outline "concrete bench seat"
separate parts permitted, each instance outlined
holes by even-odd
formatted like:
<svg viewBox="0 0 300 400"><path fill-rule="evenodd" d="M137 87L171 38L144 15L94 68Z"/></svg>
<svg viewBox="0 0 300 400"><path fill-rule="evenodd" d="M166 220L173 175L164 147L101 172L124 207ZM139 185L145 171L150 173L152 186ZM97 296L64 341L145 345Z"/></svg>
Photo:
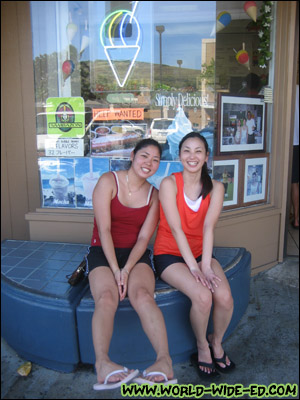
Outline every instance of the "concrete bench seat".
<svg viewBox="0 0 300 400"><path fill-rule="evenodd" d="M6 341L21 357L46 367L65 372L72 372L79 362L93 364L95 360L91 329L91 323L94 307L87 279L72 288L67 282L66 275L72 272L80 262L89 246L80 244L5 240L1 244L2 253L1 274L1 334ZM110 355L115 362L143 369L155 360L155 354L142 328L137 315L126 298L120 305L116 313L114 332L110 349ZM167 327L170 351L174 363L185 361L196 347L195 339L190 326L189 317L190 302L188 298L162 281L157 279L155 294L157 303L163 313ZM246 310L249 301L250 283L250 269L251 255L244 248L226 248L218 247L214 249L214 254L221 264L229 281L235 304L233 317L224 338L231 334ZM211 319L208 330L212 329Z"/></svg>
<svg viewBox="0 0 300 400"><path fill-rule="evenodd" d="M14 241L7 240L1 243L1 335L14 350L22 357L45 367L65 372L72 372L80 361L77 333L76 308L88 284L87 280L72 288L67 282L66 275L72 272L81 261L87 249L86 245L74 245L61 243Z"/></svg>

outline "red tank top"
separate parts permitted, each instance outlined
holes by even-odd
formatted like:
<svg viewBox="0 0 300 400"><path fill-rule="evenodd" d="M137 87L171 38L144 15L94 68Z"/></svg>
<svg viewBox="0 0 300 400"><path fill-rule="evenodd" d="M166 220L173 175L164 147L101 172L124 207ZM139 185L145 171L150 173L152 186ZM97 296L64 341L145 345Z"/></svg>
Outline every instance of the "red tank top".
<svg viewBox="0 0 300 400"><path fill-rule="evenodd" d="M113 172L116 181L117 189L116 195L111 202L111 233L114 245L117 248L132 248L136 242L141 228L147 216L149 209L149 205L153 190L153 186L150 187L146 206L138 208L132 208L124 206L118 199L119 185L117 174ZM94 222L93 234L91 242L91 246L101 246L101 242L95 217Z"/></svg>
<svg viewBox="0 0 300 400"><path fill-rule="evenodd" d="M196 258L202 254L203 238L203 227L205 218L210 202L210 194L207 195L205 199L202 199L199 210L195 212L187 205L184 196L184 184L182 172L172 174L176 177L177 193L176 199L178 210L180 215L182 228L185 234L194 257ZM170 254L178 256L182 256L180 252L167 221L161 205L160 206L160 220L154 246L154 255L166 254Z"/></svg>

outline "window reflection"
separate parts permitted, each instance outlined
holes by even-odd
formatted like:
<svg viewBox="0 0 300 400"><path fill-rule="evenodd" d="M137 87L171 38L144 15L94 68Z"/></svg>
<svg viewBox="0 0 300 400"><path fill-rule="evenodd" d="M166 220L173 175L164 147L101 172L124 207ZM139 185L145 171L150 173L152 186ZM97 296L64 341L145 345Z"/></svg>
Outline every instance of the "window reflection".
<svg viewBox="0 0 300 400"><path fill-rule="evenodd" d="M128 158L136 141L150 136L158 140L163 148L163 159L175 163L178 159L177 146L182 137L191 130L198 130L208 139L210 152L208 167L212 172L212 159L216 149L217 125L217 105L218 93L226 93L237 96L256 96L268 82L268 68L260 69L258 49L259 45L258 25L244 12L242 2L188 1L181 2L159 1L52 1L48 2L36 1L31 3L34 70L37 124L37 147L39 156L71 157L72 153L59 153L53 149L47 152L49 144L49 115L46 104L51 99L59 98L68 105L68 99L83 98L85 111L84 136L78 146L83 153L76 153L76 157L107 157L110 161L115 157ZM242 48L250 58L244 65L236 61L236 55ZM94 117L102 113L115 116L108 119ZM142 114L144 119L127 117ZM258 10L263 2L256 2ZM120 119L118 113L127 115ZM223 25L220 30L220 20Z"/></svg>
<svg viewBox="0 0 300 400"><path fill-rule="evenodd" d="M86 109L86 126L91 123L92 110L96 107L143 107L148 132L154 118L175 118L178 106L182 106L191 123L192 128L199 130L213 122L214 96L214 81L215 35L214 28L216 3L187 1L183 3L159 1L153 2L32 2L33 44L38 135L47 135L46 111L45 106L48 97L84 97ZM43 140L38 139L39 154L43 156ZM139 47L137 57L136 40L139 35Z"/></svg>

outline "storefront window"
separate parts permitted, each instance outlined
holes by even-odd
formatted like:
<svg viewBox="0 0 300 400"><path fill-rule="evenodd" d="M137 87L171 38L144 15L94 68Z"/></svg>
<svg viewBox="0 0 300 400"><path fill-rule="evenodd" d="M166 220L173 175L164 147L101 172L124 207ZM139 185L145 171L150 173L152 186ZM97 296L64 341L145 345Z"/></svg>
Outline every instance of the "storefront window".
<svg viewBox="0 0 300 400"><path fill-rule="evenodd" d="M37 145L41 183L41 207L92 208L92 191L101 174L110 170L123 168L128 162L132 149L139 140L145 137L152 137L161 143L163 150L162 162L156 175L150 180L158 188L163 177L181 169L178 159L178 144L184 135L193 130L200 131L207 139L210 151L208 165L211 176L223 181L228 190L223 204L230 208L248 204L237 197L237 186L232 189L233 183L239 181L238 172L241 166L240 153L249 152L254 159L269 157L254 157L256 151L266 151L265 144L261 148L247 143L234 148L229 140L249 109L255 122L256 141L265 141L266 135L262 126L266 113L265 102L251 101L268 82L268 65L263 70L259 64L259 47L258 22L253 21L254 10L242 10L240 2L226 2L227 11L220 9L224 2L204 1L171 2L167 1L75 1L31 2L37 126ZM231 103L231 95L244 98L241 103L235 98ZM256 2L258 18L260 6L267 2ZM249 199L255 201L267 201L265 197ZM214 160L218 163L214 172ZM221 122L221 107L224 111Z"/></svg>

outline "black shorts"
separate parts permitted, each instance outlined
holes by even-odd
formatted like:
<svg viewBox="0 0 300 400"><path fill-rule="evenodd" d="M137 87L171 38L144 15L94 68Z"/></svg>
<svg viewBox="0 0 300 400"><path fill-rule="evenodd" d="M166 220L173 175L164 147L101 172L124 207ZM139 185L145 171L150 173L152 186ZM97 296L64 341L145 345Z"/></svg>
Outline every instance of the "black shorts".
<svg viewBox="0 0 300 400"><path fill-rule="evenodd" d="M173 264L178 263L183 263L185 264L183 257L167 254L161 254L163 255L158 255L154 256L154 263L155 271L158 277L160 277L163 271L168 267ZM201 255L196 258L197 263L201 262L202 260L202 255ZM216 258L213 256L212 254L212 258Z"/></svg>
<svg viewBox="0 0 300 400"><path fill-rule="evenodd" d="M299 145L294 145L293 148L293 152L292 171L292 183L298 183L299 181Z"/></svg>
<svg viewBox="0 0 300 400"><path fill-rule="evenodd" d="M108 262L101 246L90 246L88 254L86 258L87 260L87 265L86 274L87 274L97 267L110 267ZM121 270L125 265L129 257L130 253L132 249L130 248L115 248L116 255L118 264ZM152 252L147 248L145 252L142 256L137 263L144 263L148 265L153 271L152 264Z"/></svg>

